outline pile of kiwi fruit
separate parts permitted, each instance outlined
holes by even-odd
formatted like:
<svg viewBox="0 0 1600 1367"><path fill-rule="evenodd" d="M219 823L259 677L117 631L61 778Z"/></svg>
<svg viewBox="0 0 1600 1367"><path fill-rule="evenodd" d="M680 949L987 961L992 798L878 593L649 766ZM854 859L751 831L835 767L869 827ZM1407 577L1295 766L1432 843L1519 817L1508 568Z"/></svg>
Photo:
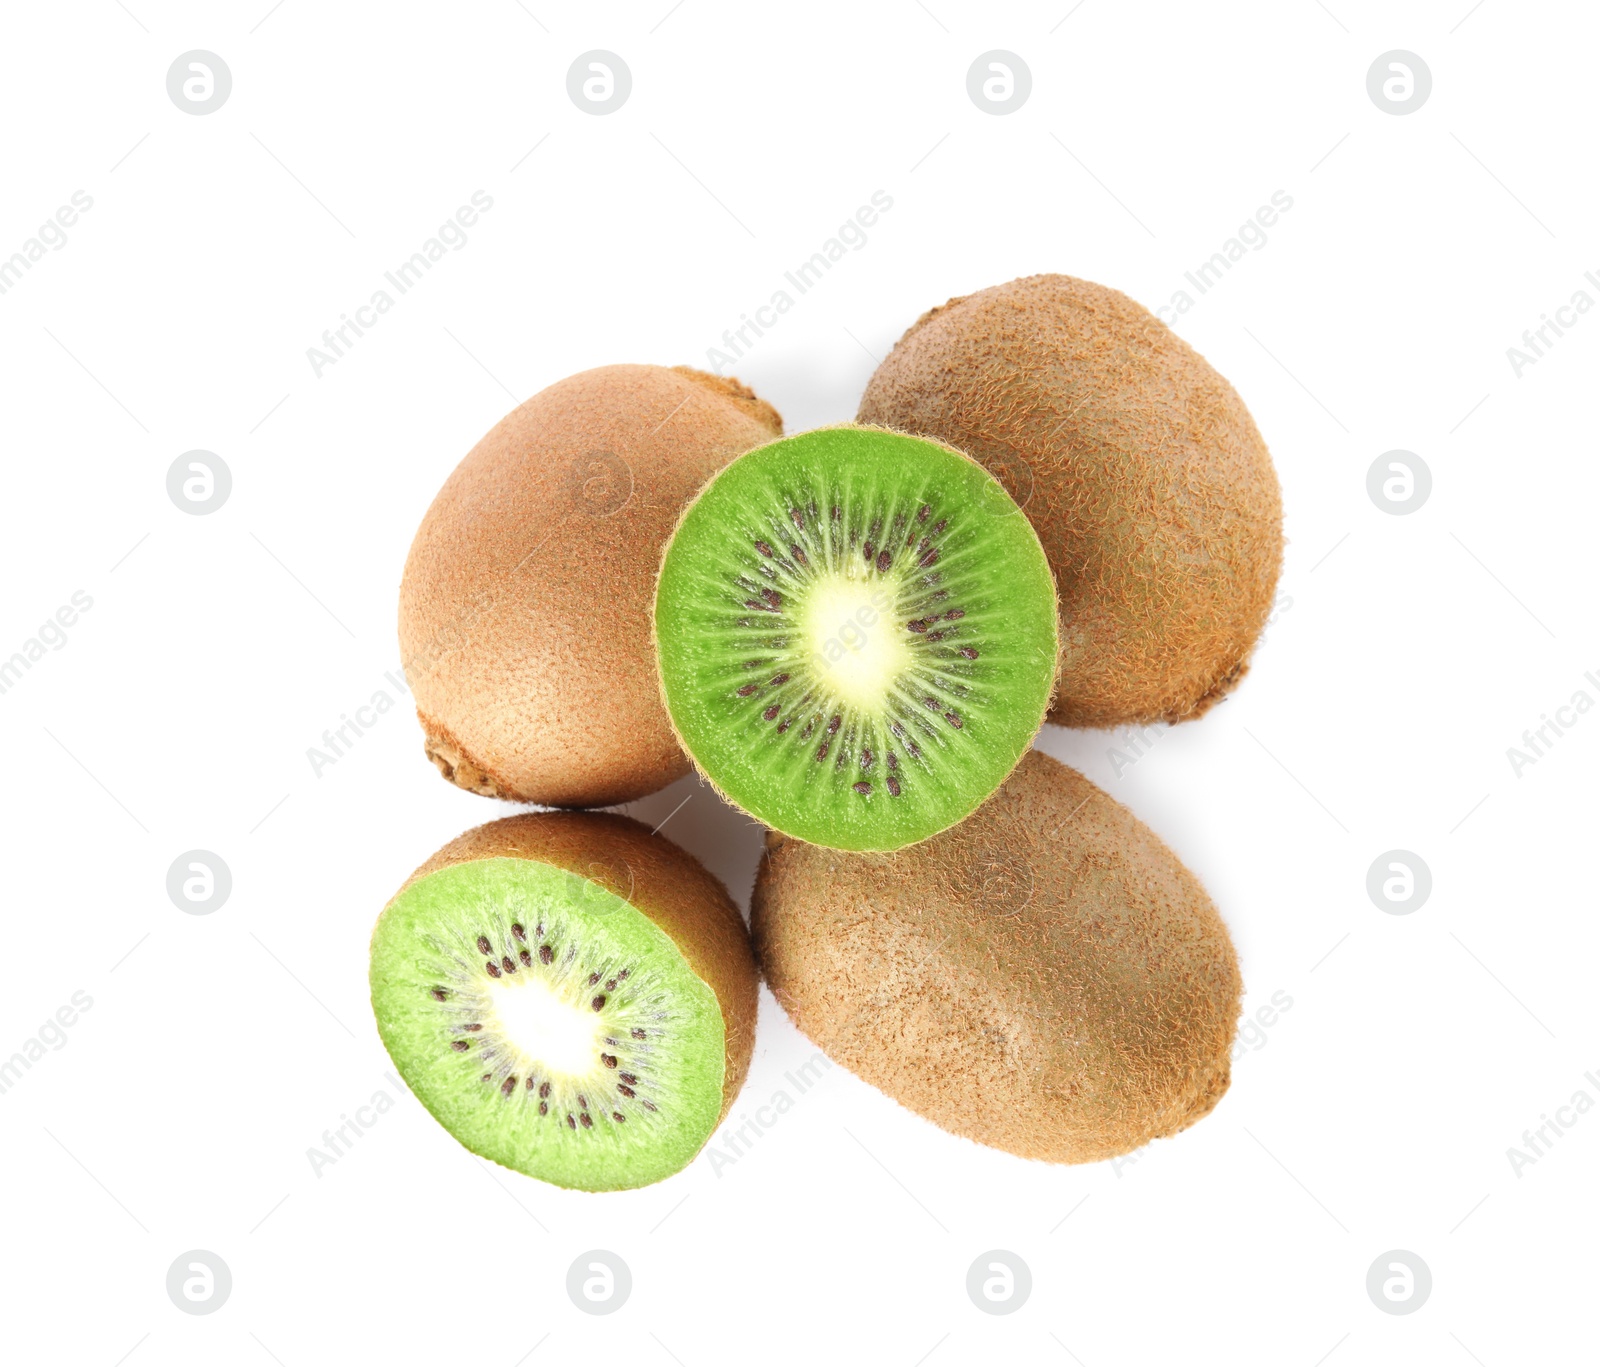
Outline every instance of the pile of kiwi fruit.
<svg viewBox="0 0 1600 1367"><path fill-rule="evenodd" d="M511 412L459 463L422 519L400 584L400 643L428 757L448 781L477 794L536 807L469 830L421 864L381 913L371 939L370 993L380 1037L413 1094L466 1149L546 1182L589 1191L640 1187L685 1169L727 1114L751 1064L760 980L821 1051L949 1133L1031 1159L1068 1164L1108 1159L1187 1128L1225 1093L1242 986L1228 929L1200 883L1148 827L1083 776L1032 747L1044 724L1095 727L1197 718L1239 684L1272 602L1282 554L1280 490L1263 440L1235 390L1157 318L1115 289L1048 274L989 288L930 310L909 329L869 381L855 421L785 437L778 413L738 381L681 367L612 365L560 380ZM642 798L691 771L768 830L747 926L726 888L688 853L628 817L598 810Z"/></svg>

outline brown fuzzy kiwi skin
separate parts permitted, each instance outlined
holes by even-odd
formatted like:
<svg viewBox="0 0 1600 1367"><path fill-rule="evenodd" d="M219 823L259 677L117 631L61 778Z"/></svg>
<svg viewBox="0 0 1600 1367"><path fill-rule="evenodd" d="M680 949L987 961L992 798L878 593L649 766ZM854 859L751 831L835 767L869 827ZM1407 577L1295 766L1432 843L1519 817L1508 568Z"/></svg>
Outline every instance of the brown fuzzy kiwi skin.
<svg viewBox="0 0 1600 1367"><path fill-rule="evenodd" d="M847 854L770 836L754 891L752 930L766 982L801 1031L829 1056L903 1105L955 1134L1031 1159L1077 1164L1110 1158L1186 1128L1211 1110L1226 1090L1242 990L1232 939L1204 889L1150 829L1082 775L1032 750L1002 789L968 821L909 850L889 855Z"/></svg>
<svg viewBox="0 0 1600 1367"><path fill-rule="evenodd" d="M1239 395L1199 354L1142 306L1114 289L1062 275L1036 275L980 291L928 311L909 329L867 384L858 419L941 439L963 449L991 469L1026 508L1056 574L1061 604L1061 675L1051 721L1070 726L1095 727L1196 718L1237 685L1271 609L1283 553L1281 494L1267 448Z"/></svg>
<svg viewBox="0 0 1600 1367"><path fill-rule="evenodd" d="M782 433L779 414L737 381L681 367L618 365L582 372L548 387L501 420L455 468L425 515L408 555L400 591L399 644L429 756L448 780L480 794L559 807L612 806L656 791L689 771L657 694L650 619L659 554L685 503L733 457Z"/></svg>
<svg viewBox="0 0 1600 1367"><path fill-rule="evenodd" d="M558 867L602 885L642 912L674 941L693 972L714 991L722 1012L725 1036L725 1070L720 1121L726 1116L747 1075L754 1045L758 997L758 974L744 921L722 884L692 856L631 818L609 813L549 812L512 816L481 825L451 840L411 874L395 896L424 876L455 864L501 858L525 859Z"/></svg>
<svg viewBox="0 0 1600 1367"><path fill-rule="evenodd" d="M758 822L760 818L748 812L705 771L695 759L671 719L668 707L665 680L660 671L660 649L654 649L657 676L658 694L662 709L667 715L675 737L698 777L729 806ZM708 479L705 486L685 505L671 534L662 548L660 562L664 562L672 540L694 506L704 494L712 481ZM965 452L935 437L922 436L922 438L971 464L979 464L976 460ZM817 429L807 429L818 431L844 427L855 429L866 428L883 431L891 430L875 424L857 422L849 423L829 424ZM659 636L655 617L654 601L652 601L652 642L653 648ZM1040 725L1046 720L1055 700L1054 693L1046 702L1045 717L1040 719ZM951 824L957 824L965 818L957 817ZM658 563L658 581L660 567ZM1059 635L1057 645L1059 653ZM769 836L776 833L769 831Z"/></svg>

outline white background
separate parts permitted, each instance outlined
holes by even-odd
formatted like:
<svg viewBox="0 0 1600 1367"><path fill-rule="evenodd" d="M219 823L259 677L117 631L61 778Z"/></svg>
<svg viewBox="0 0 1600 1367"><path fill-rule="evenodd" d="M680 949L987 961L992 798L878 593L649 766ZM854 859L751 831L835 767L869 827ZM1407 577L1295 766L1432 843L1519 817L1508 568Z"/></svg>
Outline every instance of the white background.
<svg viewBox="0 0 1600 1367"><path fill-rule="evenodd" d="M0 73L6 147L0 254L15 251L78 189L94 206L0 301L5 482L0 657L82 589L94 606L0 701L9 773L3 1059L81 990L94 1004L0 1099L5 1181L0 1338L11 1361L309 1365L334 1362L955 1363L1519 1363L1592 1357L1597 1116L1589 1111L1519 1174L1506 1152L1580 1090L1600 1101L1593 845L1597 711L1516 774L1506 752L1600 671L1593 605L1597 316L1587 315L1519 379L1505 352L1600 269L1593 141L1600 18L1579 3L982 3L645 4L283 5L97 2L7 7ZM447 471L512 404L572 371L620 360L694 364L879 189L894 208L735 368L798 429L849 418L875 361L928 305L1029 272L1072 272L1159 306L1277 190L1294 208L1177 326L1243 393L1274 452L1287 510L1283 602L1239 693L1117 775L1111 735L1047 730L1041 741L1139 812L1204 880L1235 934L1253 1012L1280 991L1293 1001L1238 1059L1232 1091L1208 1120L1118 1166L1038 1166L949 1137L835 1068L740 1157L632 1194L568 1194L474 1161L392 1082L365 1000L368 929L403 876L446 839L507 809L447 786L427 764L410 707L399 705L319 778L305 753L396 670L395 589L410 536ZM318 379L305 353L479 189L495 204L440 266ZM747 899L759 833L688 781L634 808L666 829ZM770 1100L814 1051L765 994L754 1066L734 1118ZM581 1315L564 1290L568 1265L598 1247L628 1262L632 1297L607 1319ZM173 858L200 847L227 861L234 891L214 915L183 915L164 891ZM1417 1314L1383 1315L1364 1290L1368 1265L1396 1247L1427 1261L1434 1291ZM226 1260L234 1291L214 1315L181 1315L164 1291L168 1265L192 1248ZM620 53L634 74L627 105L597 118L568 99L566 69L590 48ZM968 1266L990 1248L1025 1259L1033 1295L1011 1316L983 1315L964 1293ZM227 461L234 489L220 512L191 517L166 496L168 465L198 447ZM1402 847L1432 869L1432 897L1411 916L1384 915L1364 888L1374 858ZM1434 75L1427 105L1397 118L1368 99L1367 68L1391 48L1421 54ZM216 114L190 116L167 97L167 67L197 47L226 59L234 90ZM1367 467L1395 447L1425 459L1434 489L1420 512L1393 517L1367 496ZM991 48L1022 56L1034 89L1018 113L995 117L968 99L966 70ZM343 1159L314 1172L307 1150L380 1090L393 1103Z"/></svg>

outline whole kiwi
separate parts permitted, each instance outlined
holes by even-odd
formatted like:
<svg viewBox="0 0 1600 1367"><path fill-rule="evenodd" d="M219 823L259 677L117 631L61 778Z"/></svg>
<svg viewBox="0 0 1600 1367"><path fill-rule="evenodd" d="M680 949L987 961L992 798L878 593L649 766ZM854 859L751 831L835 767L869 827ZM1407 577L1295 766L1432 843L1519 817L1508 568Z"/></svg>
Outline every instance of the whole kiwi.
<svg viewBox="0 0 1600 1367"><path fill-rule="evenodd" d="M1039 534L1057 581L1061 613L1059 686L1049 720L1071 726L1102 727L1197 717L1239 681L1273 602L1282 557L1281 494L1266 446L1239 395L1199 354L1141 305L1113 289L1065 275L1037 275L979 291L928 311L901 339L866 387L857 419L943 440L985 464L1024 508Z"/></svg>
<svg viewBox="0 0 1600 1367"><path fill-rule="evenodd" d="M770 836L754 890L752 926L759 963L776 998L822 1051L911 1110L952 1132L1024 1157L1070 1164L1106 1159L1175 1133L1207 1114L1226 1091L1242 984L1228 931L1202 887L1152 831L1082 775L1032 750L999 791L966 822L894 854L850 854Z"/></svg>
<svg viewBox="0 0 1600 1367"><path fill-rule="evenodd" d="M737 381L682 367L615 365L582 372L549 386L502 419L453 471L425 515L408 555L400 591L399 630L402 658L430 757L447 779L475 793L554 806L602 806L628 801L659 789L690 770L659 699L649 619L662 548L685 505L709 478L738 454L782 434L780 415Z"/></svg>

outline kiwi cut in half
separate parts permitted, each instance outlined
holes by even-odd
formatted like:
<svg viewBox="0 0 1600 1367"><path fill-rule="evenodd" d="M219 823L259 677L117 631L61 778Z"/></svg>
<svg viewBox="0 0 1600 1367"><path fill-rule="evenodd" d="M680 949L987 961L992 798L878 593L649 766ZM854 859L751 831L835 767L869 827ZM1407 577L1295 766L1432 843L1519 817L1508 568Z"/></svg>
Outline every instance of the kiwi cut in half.
<svg viewBox="0 0 1600 1367"><path fill-rule="evenodd" d="M1228 930L1200 883L1150 829L1081 774L1033 750L994 797L967 821L914 849L892 854L843 854L770 835L754 889L751 926L767 984L798 1026L823 1052L909 1109L956 1134L1031 1159L1073 1164L1110 1158L1186 1128L1209 1112L1227 1090L1242 984Z"/></svg>
<svg viewBox="0 0 1600 1367"><path fill-rule="evenodd" d="M1002 486L975 462L944 444L872 428L841 425L758 446L716 474L687 509L664 553L656 591L654 625L662 692L675 732L695 764L727 799L772 828L813 844L851 850L893 850L924 839L963 819L1000 785L1039 731L1051 695L1057 648L1056 592L1038 537Z"/></svg>
<svg viewBox="0 0 1600 1367"><path fill-rule="evenodd" d="M475 1154L558 1186L594 1191L640 1187L679 1172L695 1157L726 1113L748 1070L756 1018L757 976L745 926L722 886L690 856L627 817L594 813L540 813L506 818L465 833L424 863L385 908L372 934L370 972L372 1006L384 1045L411 1091L455 1139Z"/></svg>
<svg viewBox="0 0 1600 1367"><path fill-rule="evenodd" d="M909 329L870 379L857 419L953 443L996 473L1033 521L1057 577L1062 621L1059 685L1050 720L1069 726L1108 728L1132 722L1182 721L1202 714L1239 683L1273 604L1283 551L1281 491L1266 445L1239 394L1201 355L1142 305L1114 289L1064 275L1037 275L979 291L930 310Z"/></svg>

